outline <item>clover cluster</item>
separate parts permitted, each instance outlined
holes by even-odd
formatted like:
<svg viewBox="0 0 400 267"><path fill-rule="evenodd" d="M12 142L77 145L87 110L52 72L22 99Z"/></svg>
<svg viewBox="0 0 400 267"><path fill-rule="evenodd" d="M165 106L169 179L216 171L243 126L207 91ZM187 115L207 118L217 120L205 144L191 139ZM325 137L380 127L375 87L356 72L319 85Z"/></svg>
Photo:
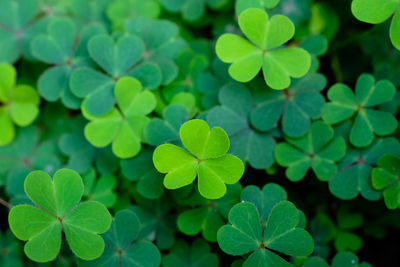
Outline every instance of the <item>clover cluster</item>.
<svg viewBox="0 0 400 267"><path fill-rule="evenodd" d="M350 1L283 0L0 0L0 200L2 216L9 221L0 227L0 266L81 266L206 267L229 266L361 267L384 266L388 256L374 250L373 241L393 246L387 237L400 231L400 135L398 119L400 100L400 0L356 0ZM400 260L390 259L394 267Z"/></svg>

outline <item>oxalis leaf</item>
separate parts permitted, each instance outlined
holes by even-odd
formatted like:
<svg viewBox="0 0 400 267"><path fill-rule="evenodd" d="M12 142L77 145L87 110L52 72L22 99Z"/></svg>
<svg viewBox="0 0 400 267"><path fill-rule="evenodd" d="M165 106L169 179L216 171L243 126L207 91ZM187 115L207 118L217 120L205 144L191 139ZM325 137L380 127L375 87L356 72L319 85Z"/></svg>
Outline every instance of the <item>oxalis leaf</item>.
<svg viewBox="0 0 400 267"><path fill-rule="evenodd" d="M0 139L0 147L9 144L15 137L15 124L19 126L26 126L30 124L35 120L39 113L40 98L37 92L33 87L26 85L16 85L16 78L17 74L15 69L12 65L6 64L0 64Z"/></svg>
<svg viewBox="0 0 400 267"><path fill-rule="evenodd" d="M273 89L284 89L290 86L291 81L290 78L299 78L305 75L309 70L311 63L311 56L307 51L301 48L290 48L280 47L293 37L295 28L290 19L282 15L275 15L270 18L266 12L260 9L254 8L248 8L239 15L239 25L243 33L251 42L239 36L232 34L225 34L220 37L216 44L216 52L218 56L223 62L232 63L229 69L229 73L233 79L242 82L247 82L253 79L259 72L262 67L265 82Z"/></svg>
<svg viewBox="0 0 400 267"><path fill-rule="evenodd" d="M275 251L292 256L306 256L311 254L314 246L312 238L308 232L298 226L300 218L300 214L296 207L289 201L282 201L273 206L266 222L262 221L258 211L256 207L253 203L247 202L236 204L229 212L229 224L224 226L219 229L217 237L220 248L226 253L232 255L243 255L252 252L242 266L248 267L253 266L293 266L274 252Z"/></svg>
<svg viewBox="0 0 400 267"><path fill-rule="evenodd" d="M97 147L105 147L112 143L112 150L115 155L120 158L129 158L138 154L141 149L141 143L143 139L143 130L150 119L146 116L153 111L156 105L156 101L153 93L147 90L143 92L141 83L137 80L131 77L124 77L119 80L115 87L115 94L119 109L114 108L108 113L102 116L91 116L84 106L82 107L83 115L90 121L86 126L84 132L85 136L90 143Z"/></svg>
<svg viewBox="0 0 400 267"><path fill-rule="evenodd" d="M135 213L130 210L122 210L117 213L114 218L110 228L103 236L107 245L103 255L99 258L93 261L87 262L82 262L82 266L119 266L124 267L137 266L156 267L160 265L161 261L161 255L157 247L153 244L147 241L136 241L139 232L141 223Z"/></svg>
<svg viewBox="0 0 400 267"><path fill-rule="evenodd" d="M357 147L364 147L370 145L374 139L374 134L381 136L389 135L395 131L398 125L396 118L390 113L377 109L378 105L385 103L393 99L396 89L390 81L386 80L381 80L376 83L373 76L369 74L362 74L358 79L356 84L355 93L347 86L343 84L336 84L331 87L328 92L328 98L330 101L325 106L322 116L323 120L330 124L335 124L351 118L353 122L350 134L350 143Z"/></svg>
<svg viewBox="0 0 400 267"><path fill-rule="evenodd" d="M74 254L80 258L88 260L94 259L98 257L103 253L104 247L104 240L98 234L106 232L109 228L111 224L111 215L103 204L95 201L91 201L80 203L81 198L84 190L82 180L78 173L74 171L66 169L61 169L55 173L52 180L50 176L44 172L40 171L33 171L27 177L24 183L25 192L28 196L37 206L27 205L18 205L12 208L8 218L11 230L17 238L24 241L29 241L24 245L24 250L27 256L31 259L38 262L46 262L52 260L59 253L61 242L62 231L64 232L68 243Z"/></svg>
<svg viewBox="0 0 400 267"><path fill-rule="evenodd" d="M296 139L287 137L285 138L287 142L278 144L275 150L275 156L278 164L287 167L285 174L290 181L299 181L303 179L310 167L321 181L328 181L337 173L337 162L344 157L346 149L346 143L342 137L334 137L334 132L331 126L321 121L317 121L312 124L308 133L302 137Z"/></svg>
<svg viewBox="0 0 400 267"><path fill-rule="evenodd" d="M226 188L225 184L234 184L240 179L244 171L244 165L240 159L230 154L225 154L229 148L229 139L226 133L222 128L216 127L210 129L206 122L202 120L197 119L186 122L180 127L180 136L183 144L187 150L172 144L164 144L157 147L154 152L153 157L153 161L157 170L162 173L167 173L164 179L164 186L169 189L176 189L192 183L198 175L198 186L200 194L206 198L215 199L222 197L226 192Z"/></svg>

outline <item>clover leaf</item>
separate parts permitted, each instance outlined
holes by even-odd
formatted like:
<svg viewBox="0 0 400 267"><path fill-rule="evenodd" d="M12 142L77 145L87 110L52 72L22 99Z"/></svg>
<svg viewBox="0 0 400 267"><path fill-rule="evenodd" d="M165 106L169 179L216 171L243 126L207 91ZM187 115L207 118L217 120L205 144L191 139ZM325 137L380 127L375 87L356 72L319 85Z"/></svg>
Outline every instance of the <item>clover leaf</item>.
<svg viewBox="0 0 400 267"><path fill-rule="evenodd" d="M319 257L314 256L307 259L303 266L304 267L330 267L328 266L335 267L373 267L369 263L365 262L360 263L358 257L354 253L350 252L340 252L335 255L332 260L332 264L330 265L323 259Z"/></svg>
<svg viewBox="0 0 400 267"><path fill-rule="evenodd" d="M318 119L322 114L323 108L325 104L325 99L320 93L326 86L326 79L322 74L316 73L312 73L301 79L295 81L289 88L282 91L270 90L260 90L255 96L256 107L251 111L251 121L255 128L262 131L268 130L274 127L280 119L283 133L290 137L301 137L308 131L311 125L311 119Z"/></svg>
<svg viewBox="0 0 400 267"><path fill-rule="evenodd" d="M293 256L306 256L311 254L313 250L313 239L304 229L297 227L300 219L300 214L296 207L289 201L281 201L272 208L266 222L262 221L256 207L253 203L247 202L237 204L229 211L229 220L230 224L221 227L218 232L218 243L221 249L226 253L232 255L243 255L252 252L242 266L268 266L272 265L281 266L291 266L286 260L273 252L274 251Z"/></svg>
<svg viewBox="0 0 400 267"><path fill-rule="evenodd" d="M390 209L397 209L400 205L400 183L399 179L400 175L400 158L393 155L384 155L378 160L377 167L372 170L372 184L375 189L379 190L383 190L383 195L386 206Z"/></svg>
<svg viewBox="0 0 400 267"><path fill-rule="evenodd" d="M364 147L370 145L374 139L374 134L381 136L389 135L394 132L398 125L397 121L391 113L375 109L376 106L392 100L395 94L396 90L392 83L386 80L381 80L375 83L374 76L367 74L363 74L358 79L356 84L355 93L346 85L342 84L336 84L331 87L328 92L328 98L330 101L325 106L322 117L327 123L334 124L354 117L353 124L350 135L350 143L357 147Z"/></svg>
<svg viewBox="0 0 400 267"><path fill-rule="evenodd" d="M186 47L186 44L184 40L178 36L179 29L176 25L169 21L165 20L149 20L142 17L132 19L128 20L125 26L126 31L132 34L139 36L143 39L146 49L144 53L147 61L155 63L160 69L162 73L162 86L171 83L178 75L178 68L173 60L182 49ZM163 28L163 32L159 30Z"/></svg>
<svg viewBox="0 0 400 267"><path fill-rule="evenodd" d="M178 216L177 223L178 229L182 232L190 236L196 235L201 232L205 240L213 242L217 242L217 232L219 228L225 224L230 209L234 204L238 203L241 191L241 187L239 183L232 185L228 185L226 195L219 199L215 200L206 200L200 196L196 197L198 193L196 190L194 196L189 196L190 200L186 200L185 203L195 207L184 211Z"/></svg>
<svg viewBox="0 0 400 267"><path fill-rule="evenodd" d="M47 32L36 36L31 43L31 50L34 57L39 60L53 66L47 69L41 76L38 81L38 90L42 97L49 101L54 102L61 98L63 104L67 107L73 109L79 109L81 100L72 93L69 84L70 76L73 69L83 66L87 66L91 64L89 56L86 47L90 38L96 35L105 33L105 29L101 26L96 24L87 26L78 34L78 30L71 19L62 18L58 18L51 21L47 26Z"/></svg>
<svg viewBox="0 0 400 267"><path fill-rule="evenodd" d="M158 172L154 168L152 161L153 150L145 148L135 158L129 159L121 160L121 170L123 175L130 181L137 182L137 190L140 195L146 198L151 199L157 199L161 197L164 193L163 180L163 176Z"/></svg>
<svg viewBox="0 0 400 267"><path fill-rule="evenodd" d="M292 181L299 181L303 179L309 169L311 168L319 180L328 181L336 174L337 168L336 162L345 156L346 146L344 139L339 136L334 137L334 132L331 126L321 121L317 121L312 124L308 133L304 136L296 139L288 137L285 138L287 142L281 143L278 144L275 150L275 156L278 164L287 168L285 173L288 179Z"/></svg>
<svg viewBox="0 0 400 267"><path fill-rule="evenodd" d="M141 143L143 139L143 130L150 118L146 117L155 107L156 101L154 96L149 90L143 91L141 83L137 80L131 77L125 77L118 80L115 89L115 94L119 109L114 108L108 113L102 116L92 116L83 106L83 115L90 121L86 126L84 132L87 139L91 144L97 147L104 147L112 143L112 151L117 157L124 158L129 158L138 154L141 148Z"/></svg>
<svg viewBox="0 0 400 267"><path fill-rule="evenodd" d="M373 144L366 148L362 149L354 149L350 148L347 152L345 156L338 165L338 171L329 183L329 188L332 194L342 199L354 199L359 193L365 198L369 200L376 200L380 198L381 193L373 188L371 182L371 173L373 168L377 163L379 158L385 154L391 154L400 157L400 144L397 139L391 137L386 138L378 138Z"/></svg>
<svg viewBox="0 0 400 267"><path fill-rule="evenodd" d="M82 266L119 266L123 267L134 266L141 266L156 267L160 265L161 261L161 255L157 247L153 244L147 241L138 241L137 237L140 230L140 221L136 214L132 211L128 209L117 212L114 218L110 228L103 236L106 246L104 253L101 257L93 261L86 262L82 262Z"/></svg>
<svg viewBox="0 0 400 267"><path fill-rule="evenodd" d="M244 11L249 8L258 8L263 10L266 9L271 9L275 7L279 4L280 0L237 0L235 4L235 10L237 15L239 15Z"/></svg>
<svg viewBox="0 0 400 267"><path fill-rule="evenodd" d="M170 253L164 256L162 263L164 267L184 267L188 266L205 267L215 267L219 266L219 260L217 255L210 252L210 248L209 244L200 239L196 239L190 246L182 240L178 240L174 246L170 251Z"/></svg>
<svg viewBox="0 0 400 267"><path fill-rule="evenodd" d="M42 32L45 28L49 17L40 11L40 4L38 0L31 0L27 2L20 0L1 0L0 3L1 8L0 17L0 62L15 63L22 55L32 60L32 56L29 49L32 38L38 33Z"/></svg>
<svg viewBox="0 0 400 267"><path fill-rule="evenodd" d="M30 173L27 177L24 183L25 192L28 196L38 207L29 205L18 205L12 208L9 214L9 219L10 229L17 238L27 242L24 247L24 251L29 258L38 262L46 262L52 260L59 252L61 244L62 231L64 231L67 241L74 254L83 259L90 260L98 257L103 253L104 247L104 241L98 234L106 232L111 224L111 216L103 204L93 201L86 202L79 204L84 190L82 180L78 173L67 169L61 169L54 174L53 179L47 174L41 171L35 171Z"/></svg>
<svg viewBox="0 0 400 267"><path fill-rule="evenodd" d="M393 44L396 48L400 50L400 12L398 12L398 8L400 4L399 0L353 0L352 2L351 9L353 14L358 20L369 23L374 24L378 24L383 22L389 19L393 14L393 17L390 28L390 38Z"/></svg>
<svg viewBox="0 0 400 267"><path fill-rule="evenodd" d="M163 116L164 120L157 118L153 118L146 126L144 130L144 137L147 142L152 145L159 145L165 143L173 143L178 145L180 144L179 131L181 125L189 119L188 111L184 106L176 104L172 104L163 109Z"/></svg>
<svg viewBox="0 0 400 267"><path fill-rule="evenodd" d="M252 97L248 89L243 85L236 83L229 83L220 89L218 97L221 106L217 106L208 111L207 116L207 120L210 126L219 126L226 130L231 139L230 153L237 156L242 160L249 163L253 168L260 169L264 169L271 166L274 162L273 153L275 146L275 142L270 133L263 133L255 130L250 122L251 119Z"/></svg>
<svg viewBox="0 0 400 267"><path fill-rule="evenodd" d="M90 38L87 46L90 57L107 73L105 74L94 69L86 67L81 67L74 70L71 75L70 83L71 91L77 96L84 99L83 104L83 108L90 114L94 116L102 116L111 111L115 103L114 89L119 79L125 76L133 76L144 82L148 81L152 84L145 84L145 86L154 88L158 86L161 78L159 68L153 64L140 61L143 56L144 50L144 43L138 36L128 34L121 36L115 41L109 35L101 34Z"/></svg>
<svg viewBox="0 0 400 267"><path fill-rule="evenodd" d="M39 113L40 98L37 92L33 87L26 85L16 85L16 76L17 74L15 69L12 65L6 64L0 64L0 129L1 127L0 136L0 147L9 144L14 139L15 133L15 128L14 123L18 126L26 126L30 124L35 120Z"/></svg>
<svg viewBox="0 0 400 267"><path fill-rule="evenodd" d="M198 186L200 194L206 198L211 199L215 199L223 197L227 190L225 184L234 184L240 179L244 171L244 165L240 159L230 154L225 154L229 148L229 139L226 133L222 128L216 127L210 129L206 122L202 120L197 119L186 122L180 127L180 136L183 144L189 151L175 145L169 144L164 144L156 148L153 155L153 161L156 168L160 173L167 173L164 179L164 186L169 189L176 189L192 183L198 175Z"/></svg>
<svg viewBox="0 0 400 267"><path fill-rule="evenodd" d="M117 178L111 175L106 175L102 176L97 179L97 174L95 170L96 169L92 169L82 177L84 185L84 191L83 195L86 200L97 201L103 204L108 208L113 207L117 200L117 195L114 191L117 185Z"/></svg>
<svg viewBox="0 0 400 267"><path fill-rule="evenodd" d="M218 40L216 44L216 52L218 56L223 62L232 63L229 69L229 74L236 80L240 82L247 82L253 79L259 72L262 67L265 82L273 89L284 89L290 86L291 81L290 78L299 78L303 76L308 72L311 62L311 58L308 52L301 48L282 48L280 47L292 38L295 30L293 24L290 19L282 15L276 15L270 18L266 12L260 9L254 8L248 8L239 15L239 25L242 31L251 42L239 36L230 33L222 35Z"/></svg>

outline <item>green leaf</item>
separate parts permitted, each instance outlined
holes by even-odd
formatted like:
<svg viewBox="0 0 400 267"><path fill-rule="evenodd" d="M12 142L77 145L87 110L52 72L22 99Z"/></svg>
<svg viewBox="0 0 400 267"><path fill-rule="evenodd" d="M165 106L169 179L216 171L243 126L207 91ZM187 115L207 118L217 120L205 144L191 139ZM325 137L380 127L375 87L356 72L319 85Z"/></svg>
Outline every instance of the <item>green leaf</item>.
<svg viewBox="0 0 400 267"><path fill-rule="evenodd" d="M83 176L84 190L83 196L88 200L97 201L103 204L108 208L114 206L117 200L117 195L114 191L117 185L117 181L115 177L111 175L100 176L97 180L97 174L95 170L91 169L87 174Z"/></svg>
<svg viewBox="0 0 400 267"><path fill-rule="evenodd" d="M352 12L356 18L362 21L375 24L380 23L388 19L395 11L399 4L398 0L353 0L351 7Z"/></svg>
<svg viewBox="0 0 400 267"><path fill-rule="evenodd" d="M114 218L110 230L103 235L107 245L107 246L103 255L94 261L82 262L82 266L109 266L109 264L116 264L122 266L144 266L155 267L160 265L161 261L161 256L159 251L156 246L149 242L145 241L138 241L136 240L140 227L140 221L136 214L130 210L122 210L117 213Z"/></svg>
<svg viewBox="0 0 400 267"><path fill-rule="evenodd" d="M341 252L336 254L332 261L332 267L346 266L353 267L370 267L373 265L369 265L371 264L365 262L361 263L359 263L359 259L358 258L354 253L350 252Z"/></svg>
<svg viewBox="0 0 400 267"><path fill-rule="evenodd" d="M138 154L141 148L141 142L143 138L143 131L149 120L147 116L156 106L156 101L154 95L149 91L142 91L142 87L139 81L131 77L124 77L119 80L115 87L115 95L119 109L115 108L105 115L101 116L92 116L83 108L83 115L91 121L85 126L85 136L90 143L97 147L104 147L112 143L112 149L114 154L121 158L129 158Z"/></svg>
<svg viewBox="0 0 400 267"><path fill-rule="evenodd" d="M226 192L226 188L225 184L234 184L240 179L244 171L244 166L240 159L232 155L225 155L229 148L229 139L226 133L222 128L216 127L210 129L206 122L198 119L191 120L183 124L180 129L180 134L182 142L187 149L194 154L197 158L194 157L184 149L171 144L164 144L156 148L153 155L153 161L157 170L162 173L167 173L164 180L164 185L170 189L176 189L192 183L198 174L199 180L198 186L201 194L205 197L211 199L216 199L222 197Z"/></svg>
<svg viewBox="0 0 400 267"><path fill-rule="evenodd" d="M390 209L396 209L400 204L400 184L398 180L400 176L400 171L399 167L400 159L395 156L387 154L381 157L378 162L378 166L372 170L372 184L375 189L379 190L383 190L383 194L386 206Z"/></svg>
<svg viewBox="0 0 400 267"><path fill-rule="evenodd" d="M289 180L298 181L304 178L308 169L311 168L319 179L323 181L328 181L336 174L337 168L336 162L345 156L346 146L344 139L341 137L333 137L333 129L327 124L321 121L317 121L312 124L309 132L304 136L297 139L286 137L287 143L282 143L278 144L275 150L275 156L278 163L282 166L287 167L286 174Z"/></svg>
<svg viewBox="0 0 400 267"><path fill-rule="evenodd" d="M31 172L27 177L24 184L25 191L28 196L39 208L28 205L18 205L11 209L9 216L9 220L10 228L16 237L24 241L28 241L25 245L25 253L30 259L40 262L46 262L52 260L59 252L61 244L61 230L64 231L69 245L73 252L79 257L88 260L99 257L103 253L104 247L104 241L98 234L106 232L110 226L111 222L111 216L103 204L96 202L86 202L78 204L81 199L83 192L83 185L82 180L78 173L67 169L61 169L54 174L53 179L47 174L41 171ZM43 243L49 245L43 247Z"/></svg>
<svg viewBox="0 0 400 267"><path fill-rule="evenodd" d="M399 50L400 50L400 12L397 11L395 14L391 23L390 32L390 38L393 45Z"/></svg>
<svg viewBox="0 0 400 267"><path fill-rule="evenodd" d="M239 25L243 33L252 43L234 34L224 34L217 40L216 47L217 56L224 62L233 64L229 68L229 74L236 80L242 82L247 82L253 79L257 75L261 68L263 69L264 78L268 86L274 89L284 89L290 86L291 81L290 78L299 78L305 75L309 70L311 63L311 58L308 52L301 48L286 48L281 46L291 39L294 34L294 26L290 19L281 15L275 15L269 19L268 14L263 10L256 8L248 8L239 15Z"/></svg>

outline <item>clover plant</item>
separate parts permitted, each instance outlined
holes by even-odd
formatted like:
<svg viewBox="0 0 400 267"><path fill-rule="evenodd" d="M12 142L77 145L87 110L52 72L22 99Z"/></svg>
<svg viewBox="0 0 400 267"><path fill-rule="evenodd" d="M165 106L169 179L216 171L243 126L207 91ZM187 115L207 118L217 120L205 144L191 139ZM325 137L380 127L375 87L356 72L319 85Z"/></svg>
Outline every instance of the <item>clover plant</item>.
<svg viewBox="0 0 400 267"><path fill-rule="evenodd" d="M216 51L219 58L226 63L232 63L229 69L229 73L233 79L242 82L247 82L253 79L259 72L261 68L267 85L274 89L285 89L291 84L291 77L295 78L299 78L303 76L308 72L311 62L311 58L308 52L301 48L281 48L281 46L291 39L294 34L295 28L292 22L287 17L280 15L275 15L270 18L266 12L256 8L250 8L239 14L239 24L241 29L251 43L242 37L232 34L224 34L218 40L216 46Z"/></svg>
<svg viewBox="0 0 400 267"><path fill-rule="evenodd" d="M102 238L98 235L107 231L111 223L111 215L102 203L94 201L89 201L78 204L81 199L84 187L80 176L76 172L66 169L61 169L54 174L53 179L47 174L41 171L35 171L30 173L27 177L24 183L25 192L28 196L37 206L28 205L24 204L13 207L9 214L10 229L19 240L28 241L24 246L24 250L27 256L33 260L40 262L46 262L52 260L59 253L63 231L71 249L79 258L90 260L99 257L103 252L105 244Z"/></svg>
<svg viewBox="0 0 400 267"><path fill-rule="evenodd" d="M338 1L316 0L0 0L0 216L4 219L0 231L0 267L38 266L217 267L291 266L304 267L398 266L397 238L400 228L400 130L398 126L400 107L400 0L364 0Z"/></svg>
<svg viewBox="0 0 400 267"><path fill-rule="evenodd" d="M197 119L186 122L180 127L180 136L183 144L187 150L172 144L163 144L156 148L153 155L153 161L157 170L162 173L167 173L164 179L164 184L167 189L177 189L192 183L198 175L198 186L200 194L209 199L217 199L222 197L226 192L226 184L234 184L240 179L244 171L244 167L242 161L238 158L230 154L226 154L229 148L229 139L225 131L219 127L215 127L210 130L206 122L202 120Z"/></svg>

